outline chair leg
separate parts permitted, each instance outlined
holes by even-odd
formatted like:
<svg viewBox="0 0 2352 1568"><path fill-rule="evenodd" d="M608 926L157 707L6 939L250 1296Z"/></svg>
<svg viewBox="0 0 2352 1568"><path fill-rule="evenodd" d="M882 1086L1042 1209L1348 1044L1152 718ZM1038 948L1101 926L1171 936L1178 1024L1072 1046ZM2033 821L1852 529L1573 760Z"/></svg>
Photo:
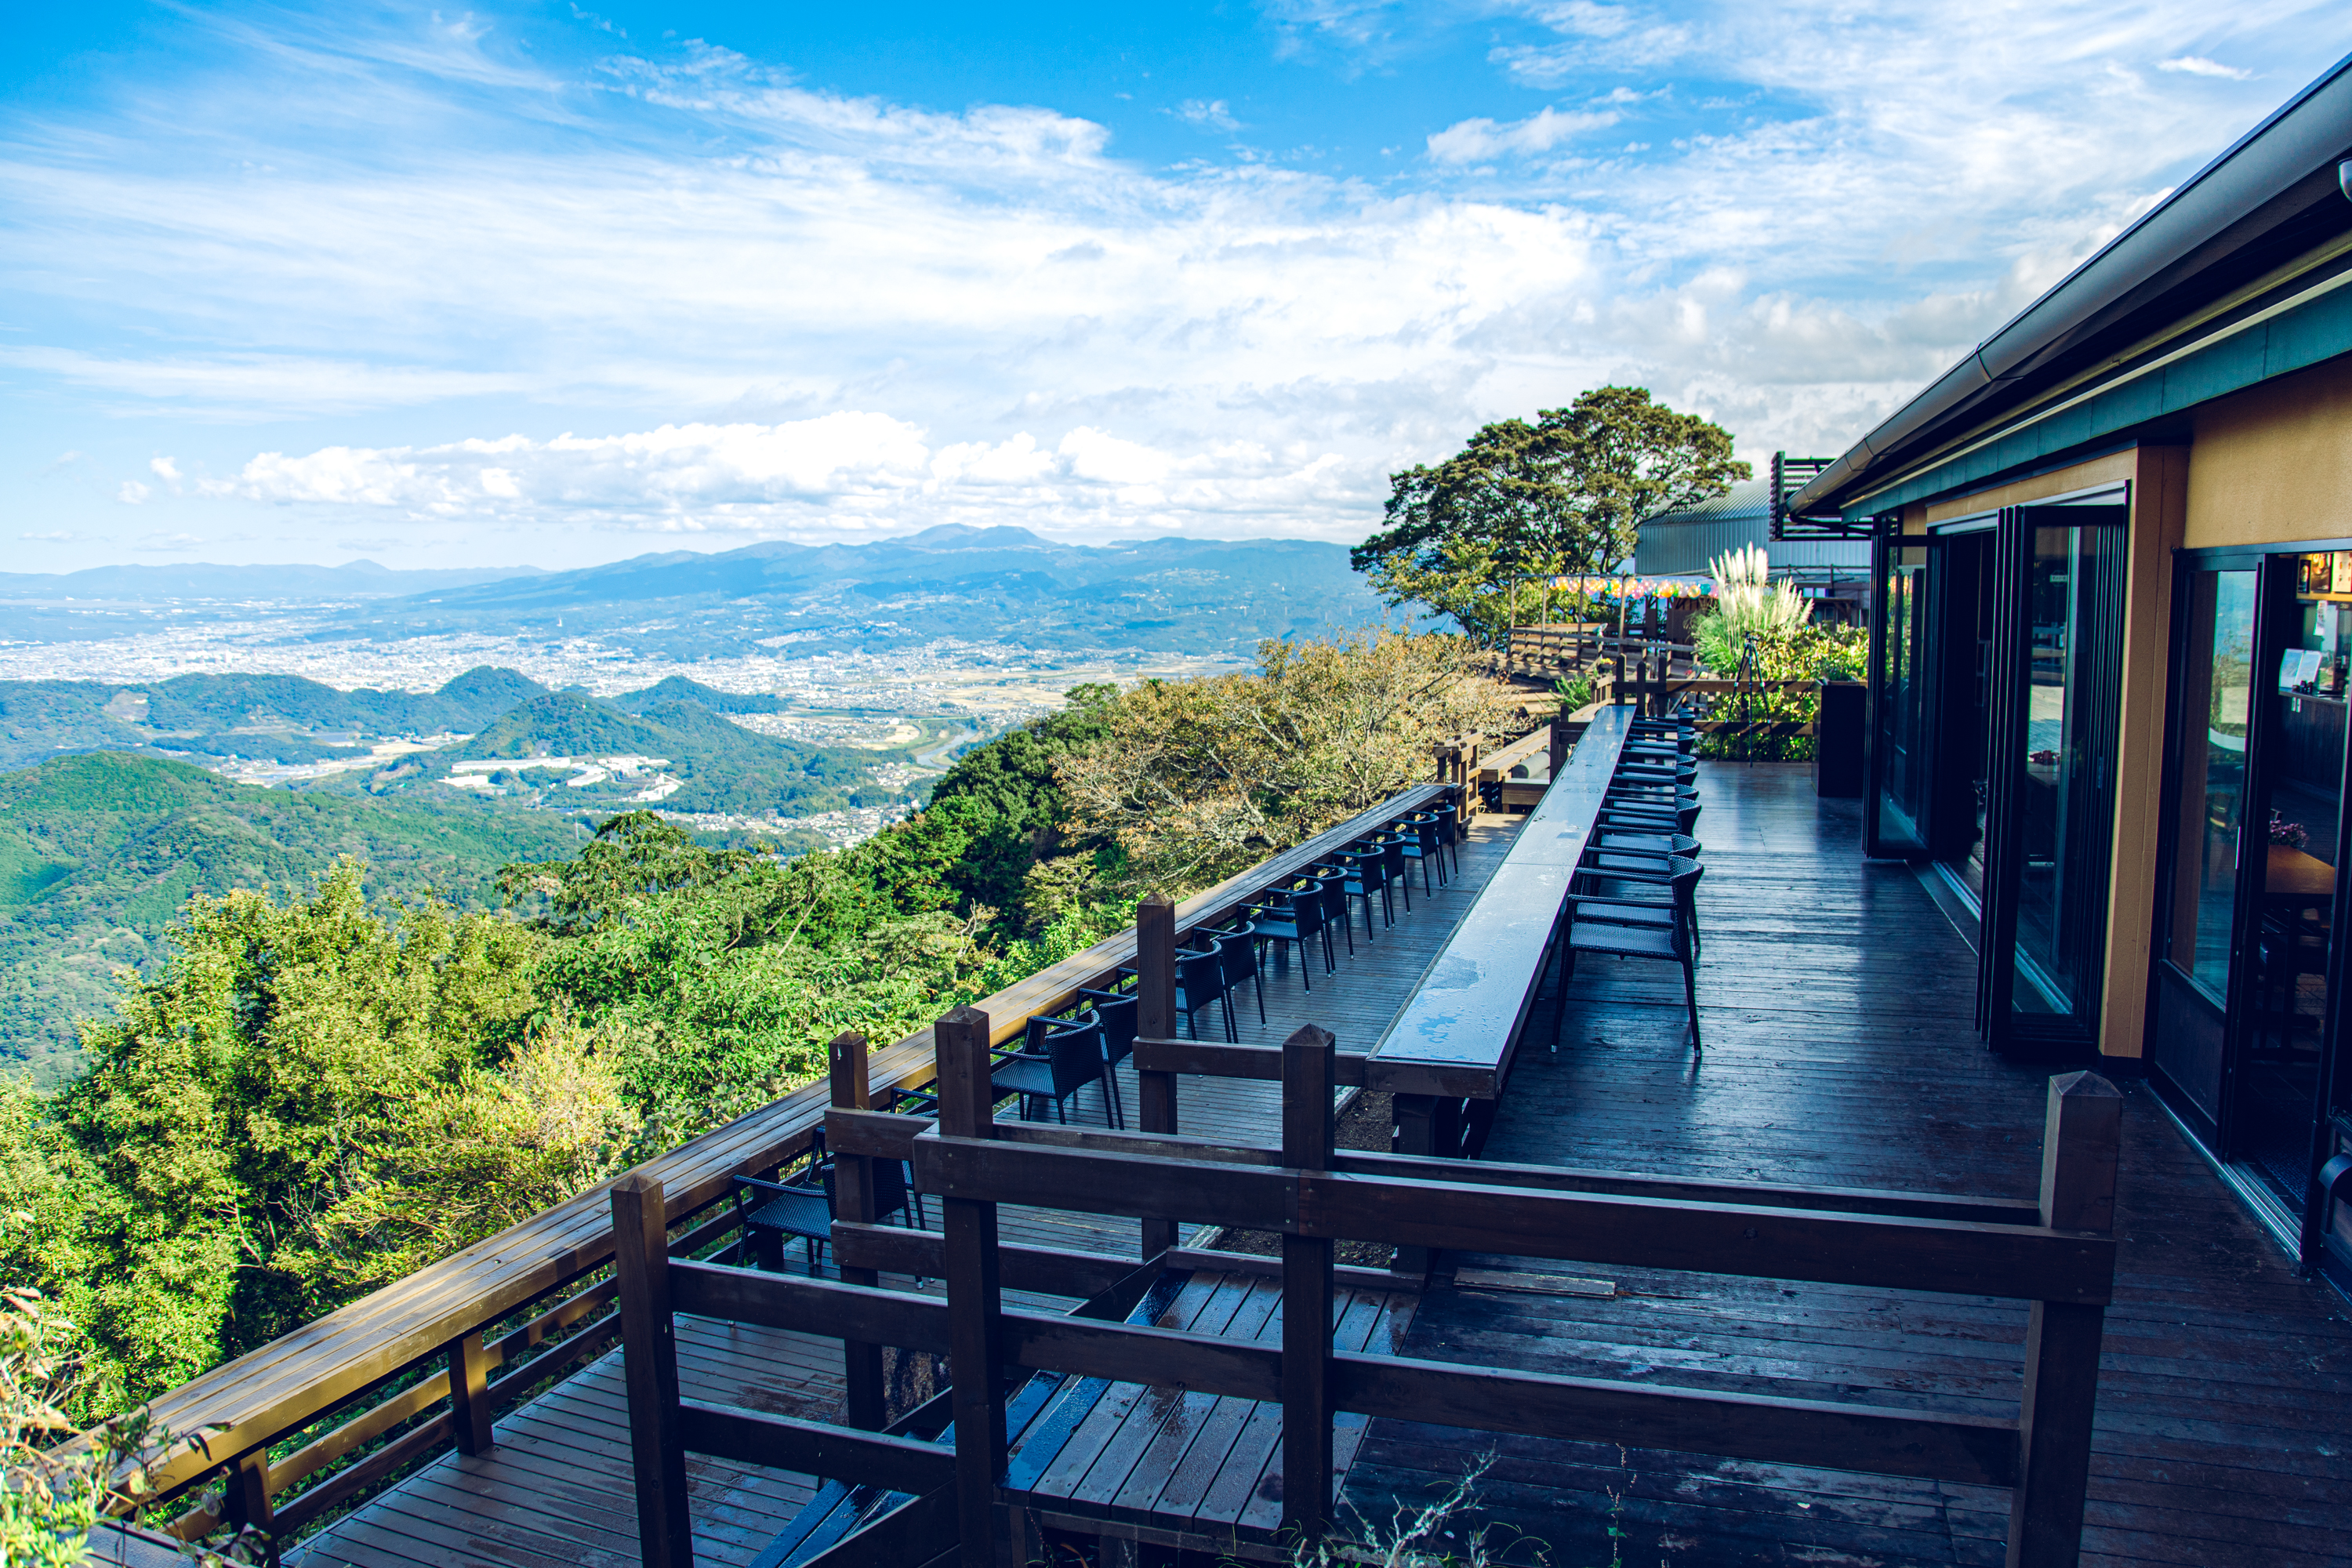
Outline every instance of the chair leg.
<svg viewBox="0 0 2352 1568"><path fill-rule="evenodd" d="M1219 1000L1229 1043L1238 1043L1237 1021L1229 989L1220 993Z"/></svg>
<svg viewBox="0 0 2352 1568"><path fill-rule="evenodd" d="M1344 921L1344 929L1348 948L1351 957L1354 955L1354 950L1352 937L1353 927L1352 913L1347 913ZM1327 943L1328 928L1327 921L1326 929Z"/></svg>
<svg viewBox="0 0 2352 1568"><path fill-rule="evenodd" d="M1262 1026L1266 1024L1266 1018L1264 997L1264 990L1262 968L1254 964L1252 973Z"/></svg>
<svg viewBox="0 0 2352 1568"><path fill-rule="evenodd" d="M1297 939L1298 965L1304 989L1311 993L1311 981L1310 967L1307 961L1307 945L1303 934Z"/></svg>
<svg viewBox="0 0 2352 1568"><path fill-rule="evenodd" d="M1694 1056L1698 1055L1702 1049L1698 1010L1696 998L1695 979L1695 962L1686 956L1684 961L1687 1003Z"/></svg>

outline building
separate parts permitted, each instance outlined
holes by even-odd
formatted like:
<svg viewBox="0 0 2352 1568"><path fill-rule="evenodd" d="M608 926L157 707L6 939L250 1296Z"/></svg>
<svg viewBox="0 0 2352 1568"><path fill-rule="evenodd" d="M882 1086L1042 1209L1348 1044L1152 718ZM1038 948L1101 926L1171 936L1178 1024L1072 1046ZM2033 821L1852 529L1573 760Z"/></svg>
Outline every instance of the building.
<svg viewBox="0 0 2352 1568"><path fill-rule="evenodd" d="M2146 1072L2168 1108L2284 1247L2340 1279L2352 1276L2352 1214L2318 1186L2326 1163L2352 1145L2352 1076L2345 1071L2347 659L2352 639L2352 60L2315 81L1790 497L1792 519L1873 524L1876 619L1866 853L1912 859L1976 942L1979 1024L1990 1046Z"/></svg>
<svg viewBox="0 0 2352 1568"><path fill-rule="evenodd" d="M1687 509L1661 514L1642 523L1633 570L1640 576L1707 577L1713 562L1725 552L1752 546L1767 549L1775 578L1788 577L1805 590L1827 597L1857 598L1869 580L1870 551L1866 542L1826 539L1770 540L1770 480L1759 479L1736 483L1724 494Z"/></svg>

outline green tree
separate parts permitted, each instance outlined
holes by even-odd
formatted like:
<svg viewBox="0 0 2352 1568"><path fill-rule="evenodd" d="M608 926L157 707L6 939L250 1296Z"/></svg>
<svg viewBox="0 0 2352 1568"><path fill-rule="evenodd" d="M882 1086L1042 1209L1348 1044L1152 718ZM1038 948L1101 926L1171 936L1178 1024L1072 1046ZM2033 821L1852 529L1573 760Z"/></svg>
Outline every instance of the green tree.
<svg viewBox="0 0 2352 1568"><path fill-rule="evenodd" d="M1497 728L1511 701L1507 688L1478 671L1465 638L1381 631L1333 642L1261 644L1258 672L1179 681L1145 681L1106 712L1107 737L1065 761L1059 773L1076 826L1117 842L1130 867L1121 898L1150 888L1181 895L1314 836L1407 784L1430 777L1433 742Z"/></svg>
<svg viewBox="0 0 2352 1568"><path fill-rule="evenodd" d="M985 808L986 815L961 858L944 873L969 910L982 906L1013 912L1014 924L1033 931L1054 920L1089 885L1099 839L1072 834L1066 798L1055 773L1064 758L1102 740L1109 732L1108 715L1120 698L1116 685L1098 683L1072 688L1064 709L1010 731L956 761L932 789L932 809L962 800ZM1035 882L1032 878L1049 862L1065 862Z"/></svg>
<svg viewBox="0 0 2352 1568"><path fill-rule="evenodd" d="M89 1068L55 1102L58 1123L96 1176L82 1226L91 1253L86 1321L113 1384L132 1399L173 1385L305 1322L348 1299L352 1266L330 1215L339 1202L377 1179L378 1150L410 1114L410 1102L504 1055L536 1004L529 979L541 937L503 917L457 914L428 900L379 919L362 893L362 867L344 861L308 898L282 903L249 891L194 900L172 936L177 952L155 981L126 980L115 1019L86 1026Z"/></svg>
<svg viewBox="0 0 2352 1568"><path fill-rule="evenodd" d="M1677 414L1638 387L1606 386L1583 394L1567 407L1540 411L1535 423L1508 419L1482 427L1460 452L1434 468L1419 466L1393 475L1383 530L1351 551L1351 563L1393 606L1413 602L1453 620L1482 646L1500 646L1513 620L1531 609L1549 619L1551 579L1559 574L1606 574L1632 557L1643 520L1721 494L1733 481L1751 477L1751 466L1733 459L1730 433L1696 416Z"/></svg>

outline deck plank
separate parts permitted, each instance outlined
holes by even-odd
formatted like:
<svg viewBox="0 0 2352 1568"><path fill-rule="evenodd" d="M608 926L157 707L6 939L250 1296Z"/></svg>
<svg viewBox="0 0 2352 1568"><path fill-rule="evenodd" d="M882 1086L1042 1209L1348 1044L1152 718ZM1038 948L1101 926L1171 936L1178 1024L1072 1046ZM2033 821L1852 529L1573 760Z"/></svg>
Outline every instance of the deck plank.
<svg viewBox="0 0 2352 1568"><path fill-rule="evenodd" d="M1584 960L1566 994L1557 1053L1531 1040L1488 1142L1487 1157L1701 1177L2031 1196L2038 1175L2046 1068L2005 1062L1977 1041L1972 952L1906 868L1861 860L1857 805L1817 800L1801 766L1702 763L1701 1005L1706 1052L1695 1063L1684 1033L1681 978L1670 965ZM2326 1286L2301 1280L2139 1083L2126 1081L2116 1300L2107 1320L2084 1563L2246 1568L2352 1561L2352 1313ZM1675 1385L2013 1415L2025 1310L2018 1303L1465 1256L1462 1264L1610 1277L1619 1294L1598 1298L1439 1289L1423 1300L1403 1352ZM1383 1521L1396 1502L1433 1499L1477 1455L1496 1456L1481 1489L1481 1518L1545 1540L1555 1562L1610 1562L1613 1521L1629 1564L1999 1564L2006 1529L2007 1492L1373 1421L1347 1475L1348 1508Z"/></svg>

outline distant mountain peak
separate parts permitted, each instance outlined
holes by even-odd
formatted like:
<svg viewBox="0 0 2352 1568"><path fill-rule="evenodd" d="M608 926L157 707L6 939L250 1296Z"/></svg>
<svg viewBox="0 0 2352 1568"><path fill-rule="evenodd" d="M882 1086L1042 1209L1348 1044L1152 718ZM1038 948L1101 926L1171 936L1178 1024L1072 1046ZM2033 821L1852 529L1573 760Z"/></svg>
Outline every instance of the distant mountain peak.
<svg viewBox="0 0 2352 1568"><path fill-rule="evenodd" d="M1050 542L1025 529L1010 525L982 527L961 524L938 524L900 542L911 546L935 550L1024 548L1050 548Z"/></svg>

